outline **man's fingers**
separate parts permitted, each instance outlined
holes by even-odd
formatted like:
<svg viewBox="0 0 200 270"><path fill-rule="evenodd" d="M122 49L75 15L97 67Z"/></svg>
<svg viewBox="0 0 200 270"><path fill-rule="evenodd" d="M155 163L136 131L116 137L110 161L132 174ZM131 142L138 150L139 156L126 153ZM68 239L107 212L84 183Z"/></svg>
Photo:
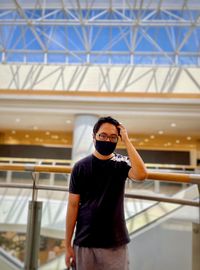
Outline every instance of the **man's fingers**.
<svg viewBox="0 0 200 270"><path fill-rule="evenodd" d="M68 269L70 266L70 261L66 260L66 265Z"/></svg>
<svg viewBox="0 0 200 270"><path fill-rule="evenodd" d="M67 268L70 268L71 266L75 266L75 258L72 256L68 257L66 257L66 264Z"/></svg>

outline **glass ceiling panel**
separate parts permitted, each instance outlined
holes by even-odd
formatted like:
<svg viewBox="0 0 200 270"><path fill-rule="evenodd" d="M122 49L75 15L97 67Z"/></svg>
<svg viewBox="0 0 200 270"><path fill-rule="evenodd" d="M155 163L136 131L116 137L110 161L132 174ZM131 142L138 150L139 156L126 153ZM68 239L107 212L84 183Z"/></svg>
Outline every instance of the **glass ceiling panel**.
<svg viewBox="0 0 200 270"><path fill-rule="evenodd" d="M178 65L199 66L200 60L200 1L177 1L173 5L173 1L143 1L140 7L138 4L141 1L122 1L124 5L118 6L120 1L113 1L111 6L108 5L109 1L63 1L63 5L60 6L61 1L57 2L57 8L51 8L53 4L48 1L21 1L7 1L7 10L5 1L1 1L0 6L0 49L1 63L21 62L30 63L34 62L57 64L99 64L146 65ZM158 9L153 9L157 3ZM87 9L83 6L87 4Z"/></svg>

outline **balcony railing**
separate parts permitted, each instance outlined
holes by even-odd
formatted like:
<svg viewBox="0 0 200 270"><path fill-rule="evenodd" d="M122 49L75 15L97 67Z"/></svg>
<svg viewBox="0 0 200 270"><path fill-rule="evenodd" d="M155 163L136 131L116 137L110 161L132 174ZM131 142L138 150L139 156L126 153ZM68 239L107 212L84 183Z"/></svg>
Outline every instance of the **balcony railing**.
<svg viewBox="0 0 200 270"><path fill-rule="evenodd" d="M163 181L167 183L186 184L186 188L175 195L171 196L167 196L162 194L147 193L143 190L139 192L128 188L125 193L127 204L131 202L140 200L148 202L148 205L138 211L134 212L129 211L127 215L127 225L130 235L133 235L141 231L148 226L156 222L165 216L170 214L181 207L185 206L200 210L199 190L200 190L200 174L172 173L168 173L149 170L147 180L151 182ZM31 190L31 195L29 192L29 206L26 237L26 252L24 256L25 260L25 269L38 269L38 264L40 241L40 236L42 215L42 205L44 202L38 200L38 192L63 192L65 195L68 191L68 187L64 185L51 185L41 184L41 175L46 174L71 174L71 165L62 166L42 165L29 164L25 163L21 164L16 164L0 163L0 171L11 172L29 173L31 176L32 182L27 183L24 179L21 183L14 181L9 182L3 181L0 182L0 187L1 191L6 189L13 190ZM200 215L197 213L197 221L195 224L198 235L197 240L200 234L199 226L200 222ZM195 265L199 263L199 257L193 255L193 268L190 270L196 270ZM55 269L51 268L41 266L41 269ZM195 250L192 254L196 254ZM198 245L196 249L200 248Z"/></svg>

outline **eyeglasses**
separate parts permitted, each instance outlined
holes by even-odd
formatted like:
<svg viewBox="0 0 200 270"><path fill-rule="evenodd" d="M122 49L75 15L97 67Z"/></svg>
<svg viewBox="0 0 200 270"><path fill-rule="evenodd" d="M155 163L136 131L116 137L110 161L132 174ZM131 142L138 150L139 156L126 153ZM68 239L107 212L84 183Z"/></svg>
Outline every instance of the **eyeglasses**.
<svg viewBox="0 0 200 270"><path fill-rule="evenodd" d="M101 134L97 134L97 135L99 139L99 140L103 141L107 141L109 138L110 142L117 143L118 139L118 136L114 134L109 136L105 133L99 133Z"/></svg>

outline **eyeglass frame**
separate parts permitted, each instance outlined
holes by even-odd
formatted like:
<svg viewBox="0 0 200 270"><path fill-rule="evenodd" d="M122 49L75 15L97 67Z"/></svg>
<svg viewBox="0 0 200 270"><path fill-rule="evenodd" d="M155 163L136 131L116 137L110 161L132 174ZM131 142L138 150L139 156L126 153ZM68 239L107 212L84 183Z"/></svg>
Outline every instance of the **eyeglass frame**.
<svg viewBox="0 0 200 270"><path fill-rule="evenodd" d="M109 141L113 143L117 143L118 142L118 138L119 136L115 134L113 134L109 135L103 132L101 133L96 133L96 134L100 140L101 141L107 141L109 138ZM106 137L104 138L103 140L100 136L102 135ZM113 141L111 137L113 136L116 138L113 138Z"/></svg>

